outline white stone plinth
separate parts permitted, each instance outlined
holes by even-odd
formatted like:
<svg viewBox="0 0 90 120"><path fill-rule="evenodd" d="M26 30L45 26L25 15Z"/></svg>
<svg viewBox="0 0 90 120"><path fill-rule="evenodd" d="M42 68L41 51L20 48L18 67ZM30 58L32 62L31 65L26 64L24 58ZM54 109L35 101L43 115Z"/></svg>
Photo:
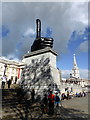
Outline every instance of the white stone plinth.
<svg viewBox="0 0 90 120"><path fill-rule="evenodd" d="M27 65L22 72L22 76L21 81L23 81L23 83L26 87L30 88L30 86L33 86L39 90L37 91L41 91L41 89L46 89L51 83L51 87L54 84L58 86L60 86L60 71L57 69L56 64L56 59L57 53L50 48L46 48L44 49L43 49L36 51L28 53L27 54L23 56L23 60L21 60L27 64Z"/></svg>
<svg viewBox="0 0 90 120"><path fill-rule="evenodd" d="M44 59L49 58L50 62L49 61L49 65L55 68L56 68L56 59L57 53L50 48L46 48L44 49L43 49L36 51L28 53L27 54L23 56L23 60L22 61L26 63L28 65L30 65L32 62L32 60L37 60L35 61L39 60L37 61L42 60L40 59L44 57Z"/></svg>

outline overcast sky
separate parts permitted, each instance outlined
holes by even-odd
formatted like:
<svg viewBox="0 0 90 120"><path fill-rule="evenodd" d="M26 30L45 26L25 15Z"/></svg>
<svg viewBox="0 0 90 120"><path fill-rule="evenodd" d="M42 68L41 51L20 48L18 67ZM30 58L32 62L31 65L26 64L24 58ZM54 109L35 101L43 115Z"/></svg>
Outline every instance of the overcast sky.
<svg viewBox="0 0 90 120"><path fill-rule="evenodd" d="M54 45L53 49L58 53L57 62L57 67L61 70L62 70L63 77L68 77L70 73L70 71L73 67L73 56L74 52L76 54L76 58L79 69L80 69L81 77L87 78L88 74L87 75L88 63L88 3L84 2L56 2L42 2L44 3L38 2L33 3L29 2L7 2L9 3L6 2L2 3L2 26L0 26L0 36L2 36L2 56L4 56L10 59L22 59L22 56L29 50L30 50L32 44L35 39L36 33L36 26L35 22L38 17L41 21L42 25L42 36L47 37L53 37L54 41Z"/></svg>

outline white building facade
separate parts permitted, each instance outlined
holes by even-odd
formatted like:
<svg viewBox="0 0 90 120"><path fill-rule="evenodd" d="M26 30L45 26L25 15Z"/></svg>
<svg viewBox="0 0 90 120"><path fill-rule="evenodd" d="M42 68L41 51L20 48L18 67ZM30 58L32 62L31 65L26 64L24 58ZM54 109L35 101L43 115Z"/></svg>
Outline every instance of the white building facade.
<svg viewBox="0 0 90 120"><path fill-rule="evenodd" d="M17 62L19 61L9 60L2 57L0 57L0 77L3 77L1 76L6 75L7 79L7 80L12 79L12 83L14 83L14 82L19 80L21 75L22 69L23 69L25 65L26 64L21 61Z"/></svg>

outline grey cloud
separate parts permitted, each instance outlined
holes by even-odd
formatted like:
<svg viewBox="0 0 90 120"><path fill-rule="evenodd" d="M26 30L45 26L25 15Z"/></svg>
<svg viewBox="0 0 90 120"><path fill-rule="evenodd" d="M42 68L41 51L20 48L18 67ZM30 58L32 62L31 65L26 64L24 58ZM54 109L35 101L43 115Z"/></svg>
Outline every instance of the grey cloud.
<svg viewBox="0 0 90 120"><path fill-rule="evenodd" d="M51 2L35 3L18 2L16 3L3 3L2 10L2 15L3 25L8 25L9 28L11 32L7 38L3 38L3 55L7 55L11 53L14 53L16 48L16 43L20 41L24 42L23 43L23 45L21 49L22 53L23 54L29 50L30 50L30 46L31 46L35 38L29 37L22 38L22 37L24 33L28 28L33 28L35 31L35 20L38 18L40 18L42 22L42 31L45 31L48 26L52 29L52 36L54 39L54 48L58 53L59 54L67 51L67 48L70 36L73 31L76 30L78 31L83 29L86 25L85 21L87 20L87 3L64 3L66 2L62 3L57 2L55 3ZM83 19L81 20L82 17L79 16L84 16Z"/></svg>
<svg viewBox="0 0 90 120"><path fill-rule="evenodd" d="M88 52L89 47L88 46L88 41L83 41L85 42L82 42L79 46L76 51L77 53L84 52Z"/></svg>

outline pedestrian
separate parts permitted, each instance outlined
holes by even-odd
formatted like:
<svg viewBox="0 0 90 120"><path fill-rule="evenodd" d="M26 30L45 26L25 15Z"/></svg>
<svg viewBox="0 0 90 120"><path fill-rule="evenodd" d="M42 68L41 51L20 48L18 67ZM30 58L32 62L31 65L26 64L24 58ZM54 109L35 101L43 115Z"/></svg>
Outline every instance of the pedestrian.
<svg viewBox="0 0 90 120"><path fill-rule="evenodd" d="M78 93L76 91L76 97L78 97Z"/></svg>
<svg viewBox="0 0 90 120"><path fill-rule="evenodd" d="M4 90L6 81L6 76L3 75L2 79L1 77L2 81L2 87Z"/></svg>
<svg viewBox="0 0 90 120"><path fill-rule="evenodd" d="M57 91L55 93L55 99L54 97L55 102L55 106L58 107L59 107L60 101L61 103L60 98Z"/></svg>
<svg viewBox="0 0 90 120"><path fill-rule="evenodd" d="M79 96L80 97L82 97L82 93L80 91Z"/></svg>
<svg viewBox="0 0 90 120"><path fill-rule="evenodd" d="M62 100L67 99L67 95L66 97L65 93L62 93Z"/></svg>
<svg viewBox="0 0 90 120"><path fill-rule="evenodd" d="M67 99L69 99L70 98L69 93L69 91L67 91Z"/></svg>
<svg viewBox="0 0 90 120"><path fill-rule="evenodd" d="M48 101L47 94L44 94L43 102L44 108L43 112L46 113L48 113Z"/></svg>
<svg viewBox="0 0 90 120"><path fill-rule="evenodd" d="M86 94L83 90L83 95L85 98Z"/></svg>
<svg viewBox="0 0 90 120"><path fill-rule="evenodd" d="M48 96L48 100L49 104L48 102L49 106L49 114L52 115L53 115L54 111L54 93L53 95L51 90Z"/></svg>
<svg viewBox="0 0 90 120"><path fill-rule="evenodd" d="M61 99L64 100L64 93L61 94Z"/></svg>
<svg viewBox="0 0 90 120"><path fill-rule="evenodd" d="M11 83L11 79L9 79L7 83L8 84L8 88L10 88Z"/></svg>
<svg viewBox="0 0 90 120"><path fill-rule="evenodd" d="M31 99L33 103L35 99L35 92L34 88L32 88L31 93Z"/></svg>

